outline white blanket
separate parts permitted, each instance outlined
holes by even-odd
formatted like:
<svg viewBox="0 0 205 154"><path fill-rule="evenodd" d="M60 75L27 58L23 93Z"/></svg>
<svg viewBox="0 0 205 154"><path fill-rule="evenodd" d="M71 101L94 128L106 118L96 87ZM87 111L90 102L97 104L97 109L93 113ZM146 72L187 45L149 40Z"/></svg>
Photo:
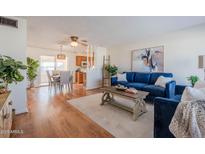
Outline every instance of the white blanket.
<svg viewBox="0 0 205 154"><path fill-rule="evenodd" d="M183 102L179 103L176 110L171 122L169 128L173 135L178 138L185 138L183 137L196 138L205 137L205 100L197 100L199 101Z"/></svg>

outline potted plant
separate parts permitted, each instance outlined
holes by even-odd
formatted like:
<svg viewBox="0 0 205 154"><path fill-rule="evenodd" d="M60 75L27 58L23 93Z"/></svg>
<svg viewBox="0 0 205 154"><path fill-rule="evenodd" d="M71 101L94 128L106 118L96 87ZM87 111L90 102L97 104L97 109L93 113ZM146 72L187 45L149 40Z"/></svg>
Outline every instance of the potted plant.
<svg viewBox="0 0 205 154"><path fill-rule="evenodd" d="M27 68L28 66L27 71L27 77L30 83L29 87L31 88L34 87L34 80L36 79L37 75L37 73L39 65L39 61L31 58L29 57L27 57Z"/></svg>
<svg viewBox="0 0 205 154"><path fill-rule="evenodd" d="M105 70L109 72L111 76L113 76L117 74L118 68L117 66L113 65L107 65L105 68Z"/></svg>
<svg viewBox="0 0 205 154"><path fill-rule="evenodd" d="M190 75L192 76L187 77L187 79L192 85L193 87L195 84L199 79L199 77L194 75Z"/></svg>
<svg viewBox="0 0 205 154"><path fill-rule="evenodd" d="M5 86L5 89L8 90L8 84L16 83L21 82L24 78L25 77L21 74L20 70L24 70L27 69L27 66L22 63L21 61L17 61L14 59L8 56L4 56L0 55L0 78L3 82Z"/></svg>

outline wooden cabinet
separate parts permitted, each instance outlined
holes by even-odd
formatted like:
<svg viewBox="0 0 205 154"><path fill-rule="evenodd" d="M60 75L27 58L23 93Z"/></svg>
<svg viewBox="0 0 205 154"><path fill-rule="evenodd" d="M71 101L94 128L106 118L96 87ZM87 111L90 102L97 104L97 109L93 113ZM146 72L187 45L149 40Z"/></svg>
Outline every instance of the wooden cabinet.
<svg viewBox="0 0 205 154"><path fill-rule="evenodd" d="M75 75L76 73L75 77L76 75L76 83L80 84L84 84L86 81L86 73L82 72L76 72Z"/></svg>
<svg viewBox="0 0 205 154"><path fill-rule="evenodd" d="M13 118L12 109L12 103L10 95L10 92L4 94L0 94L0 138L6 138L10 137L10 135L9 131L11 130Z"/></svg>
<svg viewBox="0 0 205 154"><path fill-rule="evenodd" d="M85 56L81 56L81 63L83 61L87 61L87 57Z"/></svg>
<svg viewBox="0 0 205 154"><path fill-rule="evenodd" d="M76 56L76 66L81 66L82 56Z"/></svg>
<svg viewBox="0 0 205 154"><path fill-rule="evenodd" d="M76 56L76 66L81 66L82 61L86 61L87 63L87 57L85 56ZM94 57L90 58L92 57L88 57L88 64L91 64L92 63L93 66L94 63ZM92 61L92 62L91 62L91 61Z"/></svg>

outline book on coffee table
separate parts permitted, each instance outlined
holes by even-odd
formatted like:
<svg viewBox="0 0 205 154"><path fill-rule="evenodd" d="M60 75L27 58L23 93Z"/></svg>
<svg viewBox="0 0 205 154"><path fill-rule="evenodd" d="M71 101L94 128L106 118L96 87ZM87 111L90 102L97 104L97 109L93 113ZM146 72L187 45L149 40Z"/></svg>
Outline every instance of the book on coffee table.
<svg viewBox="0 0 205 154"><path fill-rule="evenodd" d="M138 90L137 90L133 88L128 88L130 89L126 89L125 92L133 94L137 94Z"/></svg>

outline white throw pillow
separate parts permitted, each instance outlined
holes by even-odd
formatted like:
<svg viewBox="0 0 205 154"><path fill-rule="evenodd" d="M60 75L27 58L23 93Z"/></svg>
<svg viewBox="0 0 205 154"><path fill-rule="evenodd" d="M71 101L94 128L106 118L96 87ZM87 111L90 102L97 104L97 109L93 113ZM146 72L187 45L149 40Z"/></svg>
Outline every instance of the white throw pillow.
<svg viewBox="0 0 205 154"><path fill-rule="evenodd" d="M205 81L202 81L200 80L196 82L194 86L194 88L198 89L203 88L205 88Z"/></svg>
<svg viewBox="0 0 205 154"><path fill-rule="evenodd" d="M182 95L181 101L183 102L186 101L191 101L205 99L205 88L198 89L190 87L186 87Z"/></svg>
<svg viewBox="0 0 205 154"><path fill-rule="evenodd" d="M126 81L127 83L126 74L127 73L122 73L124 74L117 74L117 80L120 81Z"/></svg>
<svg viewBox="0 0 205 154"><path fill-rule="evenodd" d="M156 86L164 87L165 88L166 87L166 83L167 83L173 80L173 78L161 76L159 77L158 77L157 81L155 83Z"/></svg>

